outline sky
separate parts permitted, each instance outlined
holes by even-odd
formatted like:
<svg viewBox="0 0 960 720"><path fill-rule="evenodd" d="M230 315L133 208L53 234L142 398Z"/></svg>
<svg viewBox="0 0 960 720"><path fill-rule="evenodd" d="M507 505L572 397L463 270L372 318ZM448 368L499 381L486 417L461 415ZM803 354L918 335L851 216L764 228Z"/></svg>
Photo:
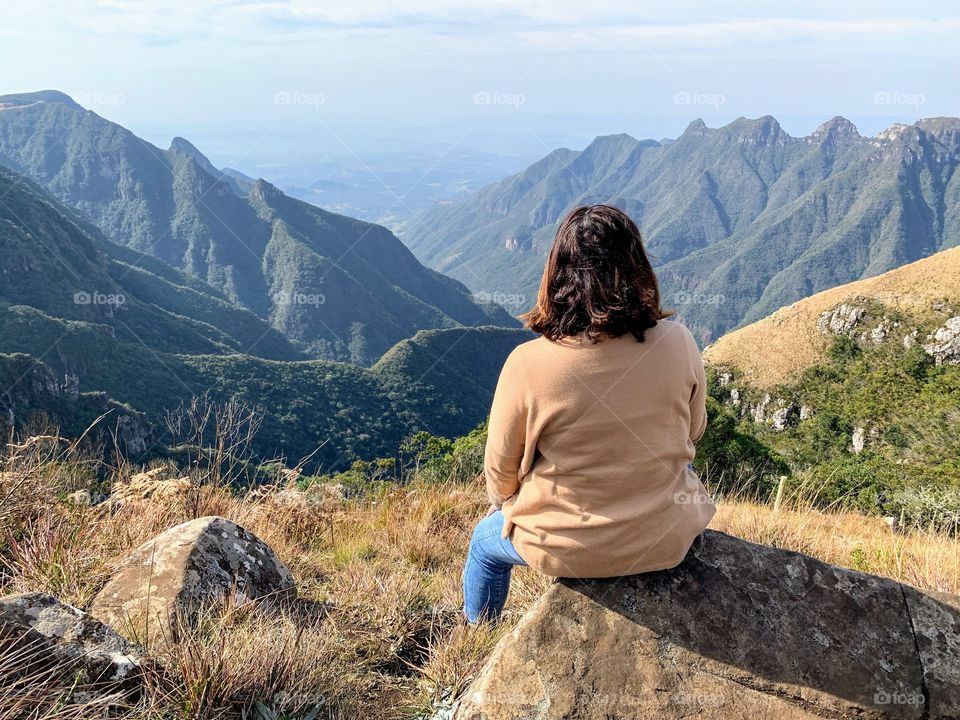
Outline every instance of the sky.
<svg viewBox="0 0 960 720"><path fill-rule="evenodd" d="M789 133L803 135L834 114L850 118L868 135L897 122L938 115L960 115L960 4L955 2L807 1L626 2L619 0L487 0L479 3L438 0L239 0L210 2L173 0L8 0L0 6L0 93L58 88L92 109L165 147L174 135L185 135L218 161L282 163L303 153L361 153L458 146L537 158L559 146L582 147L596 135L625 131L637 137L677 137L691 120L702 116L712 127L742 116L774 115Z"/></svg>

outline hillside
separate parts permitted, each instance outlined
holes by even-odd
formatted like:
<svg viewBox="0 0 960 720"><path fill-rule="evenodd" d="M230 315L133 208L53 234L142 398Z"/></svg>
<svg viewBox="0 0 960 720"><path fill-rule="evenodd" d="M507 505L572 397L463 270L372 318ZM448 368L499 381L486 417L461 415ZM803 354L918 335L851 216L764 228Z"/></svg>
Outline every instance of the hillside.
<svg viewBox="0 0 960 720"><path fill-rule="evenodd" d="M27 179L0 167L0 276L0 308L27 306L52 317L108 328L113 338L171 352L197 353L248 352L270 359L287 360L304 358L287 339L249 311L228 302L219 292L161 262L114 245Z"/></svg>
<svg viewBox="0 0 960 720"><path fill-rule="evenodd" d="M712 378L711 397L737 418L739 430L767 447L790 467L790 485L816 497L819 504L844 506L887 515L900 522L953 529L960 527L960 396L960 248L952 249L872 278L825 291L780 310L769 317L722 338L703 353ZM769 478L760 490L768 494L775 486Z"/></svg>
<svg viewBox="0 0 960 720"><path fill-rule="evenodd" d="M802 371L825 360L834 336L817 328L821 316L844 304L857 305L875 302L918 318L929 315L933 305L948 303L960 308L960 248L953 248L872 278L847 284L821 292L778 310L769 316L723 336L704 350L704 360L713 366L735 368L739 376L757 387L764 388L796 380Z"/></svg>
<svg viewBox="0 0 960 720"><path fill-rule="evenodd" d="M0 593L46 592L85 610L124 557L142 542L179 523L207 514L219 514L237 522L267 543L294 574L301 601L281 613L240 612L234 607L166 649L149 644L147 658L162 660L162 672L145 663L149 678L143 703L111 714L125 720L153 720L158 717L239 719L252 717L401 720L450 717L452 703L470 684L499 638L507 636L541 595L556 585L527 567L515 570L505 618L500 624L465 627L459 617L463 559L473 525L486 508L483 493L468 471L448 482L427 482L414 474L407 483L371 487L347 497L324 485L240 494L208 485L178 492L179 482L168 483L174 491L139 498L129 491L132 469L124 468L110 474L116 496L127 499L110 507L64 503L63 494L99 490L67 457L48 464L29 454L6 459L0 478L0 522L11 531L0 535ZM923 532L893 535L880 519L787 506L775 510L769 505L722 499L712 528L758 543L801 552L838 565L885 576L923 589L955 593L960 591L957 537ZM103 707L64 697L78 679L45 673L26 687L0 682L0 703L29 702L30 716L39 720L85 719L103 716ZM704 705L699 717L717 717L715 695L676 694L669 687L655 697L685 703L686 715ZM772 587L795 580L801 592L817 587L814 576L781 574ZM16 495L17 505L5 504L7 482L25 476L28 492ZM761 602L770 594L746 588L722 597ZM809 623L790 624L813 642L824 636L811 633ZM0 647L0 668L16 667L13 658ZM721 611L718 599L698 594L692 602L714 602L713 613ZM679 604L659 620L686 618ZM605 662L620 646L615 643L597 656ZM624 661L617 655L615 679L623 676ZM559 614L562 627L578 627ZM782 716L754 713L757 718Z"/></svg>
<svg viewBox="0 0 960 720"><path fill-rule="evenodd" d="M477 419L486 417L495 387L504 361L514 347L535 337L527 330L486 327L422 331L412 338L399 342L370 369L381 381L392 397L400 399L403 411L415 417L429 417L434 425L446 429L441 434L426 425L423 429L450 437L467 433L477 425Z"/></svg>
<svg viewBox="0 0 960 720"><path fill-rule="evenodd" d="M608 202L623 208L638 221L649 249L656 259L665 300L705 343L735 327L818 291L877 274L960 243L960 119L940 117L892 127L873 138L863 137L847 119L834 118L806 137L790 137L773 118L740 119L717 129L695 120L675 142L639 141L627 135L600 136L582 151L557 150L526 170L461 200L438 204L407 225L402 236L422 261L482 292L505 298L511 311L525 310L533 301L539 277L559 218L577 204Z"/></svg>
<svg viewBox="0 0 960 720"><path fill-rule="evenodd" d="M223 293L227 300L251 310L312 357L371 364L392 345L422 329L482 325L516 326L516 322L496 305L476 303L463 285L422 266L386 228L328 212L287 196L262 179L252 183L235 173L218 171L190 142L177 137L168 150L159 149L123 128L83 108L61 93L49 92L0 96L0 163L36 181L103 231L107 238L138 253L152 255L200 279Z"/></svg>
<svg viewBox="0 0 960 720"><path fill-rule="evenodd" d="M183 439L164 431L166 414L200 396L220 404L232 399L260 410L264 420L254 448L261 458L284 456L296 461L318 449L311 468L342 469L356 459L393 454L405 436L422 429L448 436L468 431L486 417L497 371L511 348L526 338L522 331L505 328L458 328L419 335L388 354L376 371L333 361L308 361L279 333L249 311L229 303L217 291L156 259L114 245L32 182L0 168L0 353L19 355L0 364L10 382L3 385L3 424L22 432L38 424L58 423L66 434L78 434L101 413L111 409L110 428L121 415L135 416L140 440L131 444L131 455L163 454Z"/></svg>

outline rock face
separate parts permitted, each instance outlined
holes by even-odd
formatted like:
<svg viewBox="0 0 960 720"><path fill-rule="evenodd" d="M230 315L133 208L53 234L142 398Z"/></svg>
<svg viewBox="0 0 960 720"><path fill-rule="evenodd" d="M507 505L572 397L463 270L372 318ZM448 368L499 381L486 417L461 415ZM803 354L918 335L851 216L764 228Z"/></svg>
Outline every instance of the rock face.
<svg viewBox="0 0 960 720"><path fill-rule="evenodd" d="M960 364L960 315L948 319L944 325L935 332L931 342L923 346L925 351L934 358L937 365L948 364Z"/></svg>
<svg viewBox="0 0 960 720"><path fill-rule="evenodd" d="M140 650L110 628L77 608L62 603L52 596L44 593L26 593L0 598L0 651L15 653L19 660L13 678L4 672L4 682L16 682L18 673L28 678L32 672L53 668L71 675L78 673L77 689L89 692L97 687L104 692L136 687L141 659Z"/></svg>
<svg viewBox="0 0 960 720"><path fill-rule="evenodd" d="M292 599L296 593L293 577L287 568L264 542L240 526L225 518L212 516L189 521L174 527L141 545L123 561L119 569L96 597L90 613L119 629L145 639L168 639L176 637L180 619L190 622L202 611L227 603L241 604L249 601L278 602Z"/></svg>
<svg viewBox="0 0 960 720"><path fill-rule="evenodd" d="M698 538L685 561L672 570L616 579L588 581L564 580L553 586L496 648L487 665L462 698L455 715L458 720L526 720L696 717L745 720L764 718L960 718L960 597L928 594L887 579L835 567L797 553L752 544L709 530Z"/></svg>
<svg viewBox="0 0 960 720"><path fill-rule="evenodd" d="M843 303L831 310L823 312L819 317L816 324L818 331L824 334L849 335L853 332L865 314L865 308L859 305Z"/></svg>

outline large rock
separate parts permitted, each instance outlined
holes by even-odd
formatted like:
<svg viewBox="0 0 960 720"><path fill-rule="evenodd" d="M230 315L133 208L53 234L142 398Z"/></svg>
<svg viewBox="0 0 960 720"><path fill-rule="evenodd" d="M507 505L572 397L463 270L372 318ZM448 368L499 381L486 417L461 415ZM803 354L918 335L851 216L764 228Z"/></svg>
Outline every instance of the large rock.
<svg viewBox="0 0 960 720"><path fill-rule="evenodd" d="M296 593L294 580L289 570L266 544L254 535L226 518L211 516L193 520L174 527L141 545L123 561L119 569L95 598L90 610L92 614L122 631L144 639L174 639L182 621L191 622L202 612L228 604L241 604L256 600L272 603L293 599Z"/></svg>
<svg viewBox="0 0 960 720"><path fill-rule="evenodd" d="M947 320L943 326L936 330L930 343L923 346L924 350L933 357L937 365L948 364L960 364L960 316L954 316Z"/></svg>
<svg viewBox="0 0 960 720"><path fill-rule="evenodd" d="M38 676L53 670L69 677L79 691L89 693L99 691L104 693L137 687L141 660L140 650L109 627L80 610L43 593L27 593L0 597L0 656L18 660L0 663L0 685L15 687L18 682L31 683Z"/></svg>
<svg viewBox="0 0 960 720"><path fill-rule="evenodd" d="M698 538L683 564L671 570L617 579L586 581L563 580L552 587L499 645L462 700L455 716L459 720L516 720L701 717L714 719L805 718L960 718L960 597L924 593L884 578L835 567L800 554L745 542L718 532L706 531Z"/></svg>

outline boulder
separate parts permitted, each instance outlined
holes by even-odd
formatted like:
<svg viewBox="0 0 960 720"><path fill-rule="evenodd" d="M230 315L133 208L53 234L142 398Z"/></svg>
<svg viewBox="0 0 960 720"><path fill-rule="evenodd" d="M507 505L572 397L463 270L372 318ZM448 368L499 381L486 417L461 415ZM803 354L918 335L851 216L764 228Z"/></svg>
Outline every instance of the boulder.
<svg viewBox="0 0 960 720"><path fill-rule="evenodd" d="M80 610L64 603L45 593L26 593L0 597L0 655L17 660L0 664L0 686L13 687L20 681L30 683L39 675L54 670L68 676L76 691L88 694L98 691L104 693L131 690L139 685L141 651L109 627Z"/></svg>
<svg viewBox="0 0 960 720"><path fill-rule="evenodd" d="M832 566L801 554L749 543L718 532L704 531L680 566L669 570L606 580L561 580L542 597L500 643L459 704L454 717L460 720L517 720L704 717L713 719L802 718L960 718L960 598L915 590L888 579Z"/></svg>
<svg viewBox="0 0 960 720"><path fill-rule="evenodd" d="M929 344L923 346L924 350L933 357L937 365L950 364L960 364L960 316L955 316L947 320L945 324L934 333Z"/></svg>
<svg viewBox="0 0 960 720"><path fill-rule="evenodd" d="M850 336L855 329L866 314L866 310L862 305L843 303L832 309L821 313L816 324L818 331L823 334L843 335Z"/></svg>
<svg viewBox="0 0 960 720"><path fill-rule="evenodd" d="M289 570L266 544L253 534L226 518L211 516L185 522L142 544L129 555L94 599L90 613L124 632L145 639L174 639L182 622L193 623L202 612L226 605L237 605L255 601L271 604L293 599L296 594L295 583Z"/></svg>

